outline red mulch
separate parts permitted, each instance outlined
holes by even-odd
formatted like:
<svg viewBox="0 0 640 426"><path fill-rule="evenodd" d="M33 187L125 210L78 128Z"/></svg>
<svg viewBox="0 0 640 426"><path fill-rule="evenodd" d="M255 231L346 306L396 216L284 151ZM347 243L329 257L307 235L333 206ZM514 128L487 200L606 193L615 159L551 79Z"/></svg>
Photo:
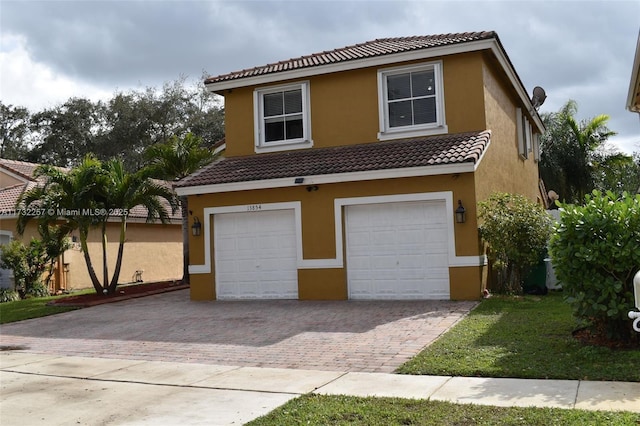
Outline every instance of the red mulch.
<svg viewBox="0 0 640 426"><path fill-rule="evenodd" d="M50 305L61 306L84 307L88 307L106 303L111 303L134 298L189 288L188 284L183 285L181 281L166 281L161 282L127 285L121 285L117 287L116 293L108 295L101 295L94 293L77 295L56 299L48 303Z"/></svg>

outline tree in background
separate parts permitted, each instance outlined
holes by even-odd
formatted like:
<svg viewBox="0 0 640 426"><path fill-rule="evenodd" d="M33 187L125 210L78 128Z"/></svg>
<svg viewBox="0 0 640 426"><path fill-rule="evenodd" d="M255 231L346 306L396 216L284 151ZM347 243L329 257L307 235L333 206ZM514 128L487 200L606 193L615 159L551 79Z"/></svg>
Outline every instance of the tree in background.
<svg viewBox="0 0 640 426"><path fill-rule="evenodd" d="M0 102L0 157L66 167L72 167L80 164L86 155L91 154L103 162L115 157L122 160L128 172L134 172L140 169L145 162L144 152L151 145L164 142L173 135L184 137L188 132L201 137L203 146L210 147L224 137L224 110L217 95L208 92L202 83L192 87L185 85L186 80L182 77L159 88L149 88L116 93L110 100L94 102L83 98L71 98L62 104L30 114L26 108L7 106Z"/></svg>
<svg viewBox="0 0 640 426"><path fill-rule="evenodd" d="M615 153L608 155L605 153L601 158L599 153L595 155L597 158L596 163L603 165L596 169L595 178L595 188L602 192L610 191L620 198L625 192L633 194L640 191L640 152L636 152L631 156L627 156L623 154Z"/></svg>
<svg viewBox="0 0 640 426"><path fill-rule="evenodd" d="M189 175L214 160L216 156L208 149L203 147L201 138L189 133L184 138L173 136L165 143L152 145L147 149L146 154L149 162L148 167L152 175L158 178L168 180L179 180ZM187 197L183 196L180 200L182 219L183 251L183 283L188 284L190 280L188 269L189 261L189 241L188 210Z"/></svg>
<svg viewBox="0 0 640 426"><path fill-rule="evenodd" d="M27 140L29 133L30 113L25 107L15 107L11 105L5 105L0 102L0 158L12 159L16 160L24 157L28 151Z"/></svg>
<svg viewBox="0 0 640 426"><path fill-rule="evenodd" d="M70 167L77 164L89 153L93 152L95 141L94 135L100 128L100 113L101 103L96 103L84 98L71 98L62 105L35 113L31 118L34 146L27 154L26 159L31 162L54 165L62 167Z"/></svg>
<svg viewBox="0 0 640 426"><path fill-rule="evenodd" d="M616 134L607 127L608 116L604 114L579 122L575 118L577 111L577 103L570 99L558 112L543 114L542 118L547 130L540 140L540 174L547 188L556 191L562 201L582 203L585 195L590 193L593 189L612 190L620 193L631 188L640 178L640 166L629 156L617 152L607 145L607 139Z"/></svg>

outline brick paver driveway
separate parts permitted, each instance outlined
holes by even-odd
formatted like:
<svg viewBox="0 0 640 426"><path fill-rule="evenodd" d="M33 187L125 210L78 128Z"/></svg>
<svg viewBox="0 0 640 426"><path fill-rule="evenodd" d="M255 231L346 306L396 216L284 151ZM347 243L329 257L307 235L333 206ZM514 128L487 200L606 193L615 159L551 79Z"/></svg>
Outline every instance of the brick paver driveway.
<svg viewBox="0 0 640 426"><path fill-rule="evenodd" d="M189 291L182 290L169 293L87 308L57 315L0 326L1 347L20 346L26 351L96 357L188 362L227 365L351 371L390 372L416 354L464 316L476 302L426 301L300 301L194 302L189 300Z"/></svg>

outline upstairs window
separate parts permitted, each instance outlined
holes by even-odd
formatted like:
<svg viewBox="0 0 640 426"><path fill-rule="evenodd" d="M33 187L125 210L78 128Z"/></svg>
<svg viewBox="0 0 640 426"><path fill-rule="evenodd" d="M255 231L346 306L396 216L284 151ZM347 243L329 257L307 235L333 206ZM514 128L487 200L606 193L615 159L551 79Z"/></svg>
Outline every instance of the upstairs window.
<svg viewBox="0 0 640 426"><path fill-rule="evenodd" d="M294 85L255 90L254 97L256 124L256 151L260 152L291 149L307 146L311 146L310 131L308 83L301 83Z"/></svg>
<svg viewBox="0 0 640 426"><path fill-rule="evenodd" d="M531 125L523 111L519 107L516 110L517 118L517 123L518 149L520 157L526 160L529 156L529 154L533 149L532 145L533 143L532 129Z"/></svg>
<svg viewBox="0 0 640 426"><path fill-rule="evenodd" d="M380 131L379 138L384 139L441 133L447 133L444 117L441 63L432 63L418 66L380 70L378 74L379 85L380 123Z"/></svg>

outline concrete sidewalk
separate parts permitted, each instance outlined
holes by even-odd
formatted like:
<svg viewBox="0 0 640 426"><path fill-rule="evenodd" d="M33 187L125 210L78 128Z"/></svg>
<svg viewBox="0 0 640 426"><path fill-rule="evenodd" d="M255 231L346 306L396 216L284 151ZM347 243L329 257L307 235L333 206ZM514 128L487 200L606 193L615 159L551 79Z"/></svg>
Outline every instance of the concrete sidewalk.
<svg viewBox="0 0 640 426"><path fill-rule="evenodd" d="M499 406L530 406L640 412L640 383L555 380L534 380L432 376L411 376L380 373L343 372L269 368L223 366L186 363L61 356L14 351L0 352L0 425L42 424L51 425L76 424L80 425L111 424L144 425L200 424L213 425L235 425L242 424L269 412L293 398L309 392L331 395L380 396L427 399Z"/></svg>

